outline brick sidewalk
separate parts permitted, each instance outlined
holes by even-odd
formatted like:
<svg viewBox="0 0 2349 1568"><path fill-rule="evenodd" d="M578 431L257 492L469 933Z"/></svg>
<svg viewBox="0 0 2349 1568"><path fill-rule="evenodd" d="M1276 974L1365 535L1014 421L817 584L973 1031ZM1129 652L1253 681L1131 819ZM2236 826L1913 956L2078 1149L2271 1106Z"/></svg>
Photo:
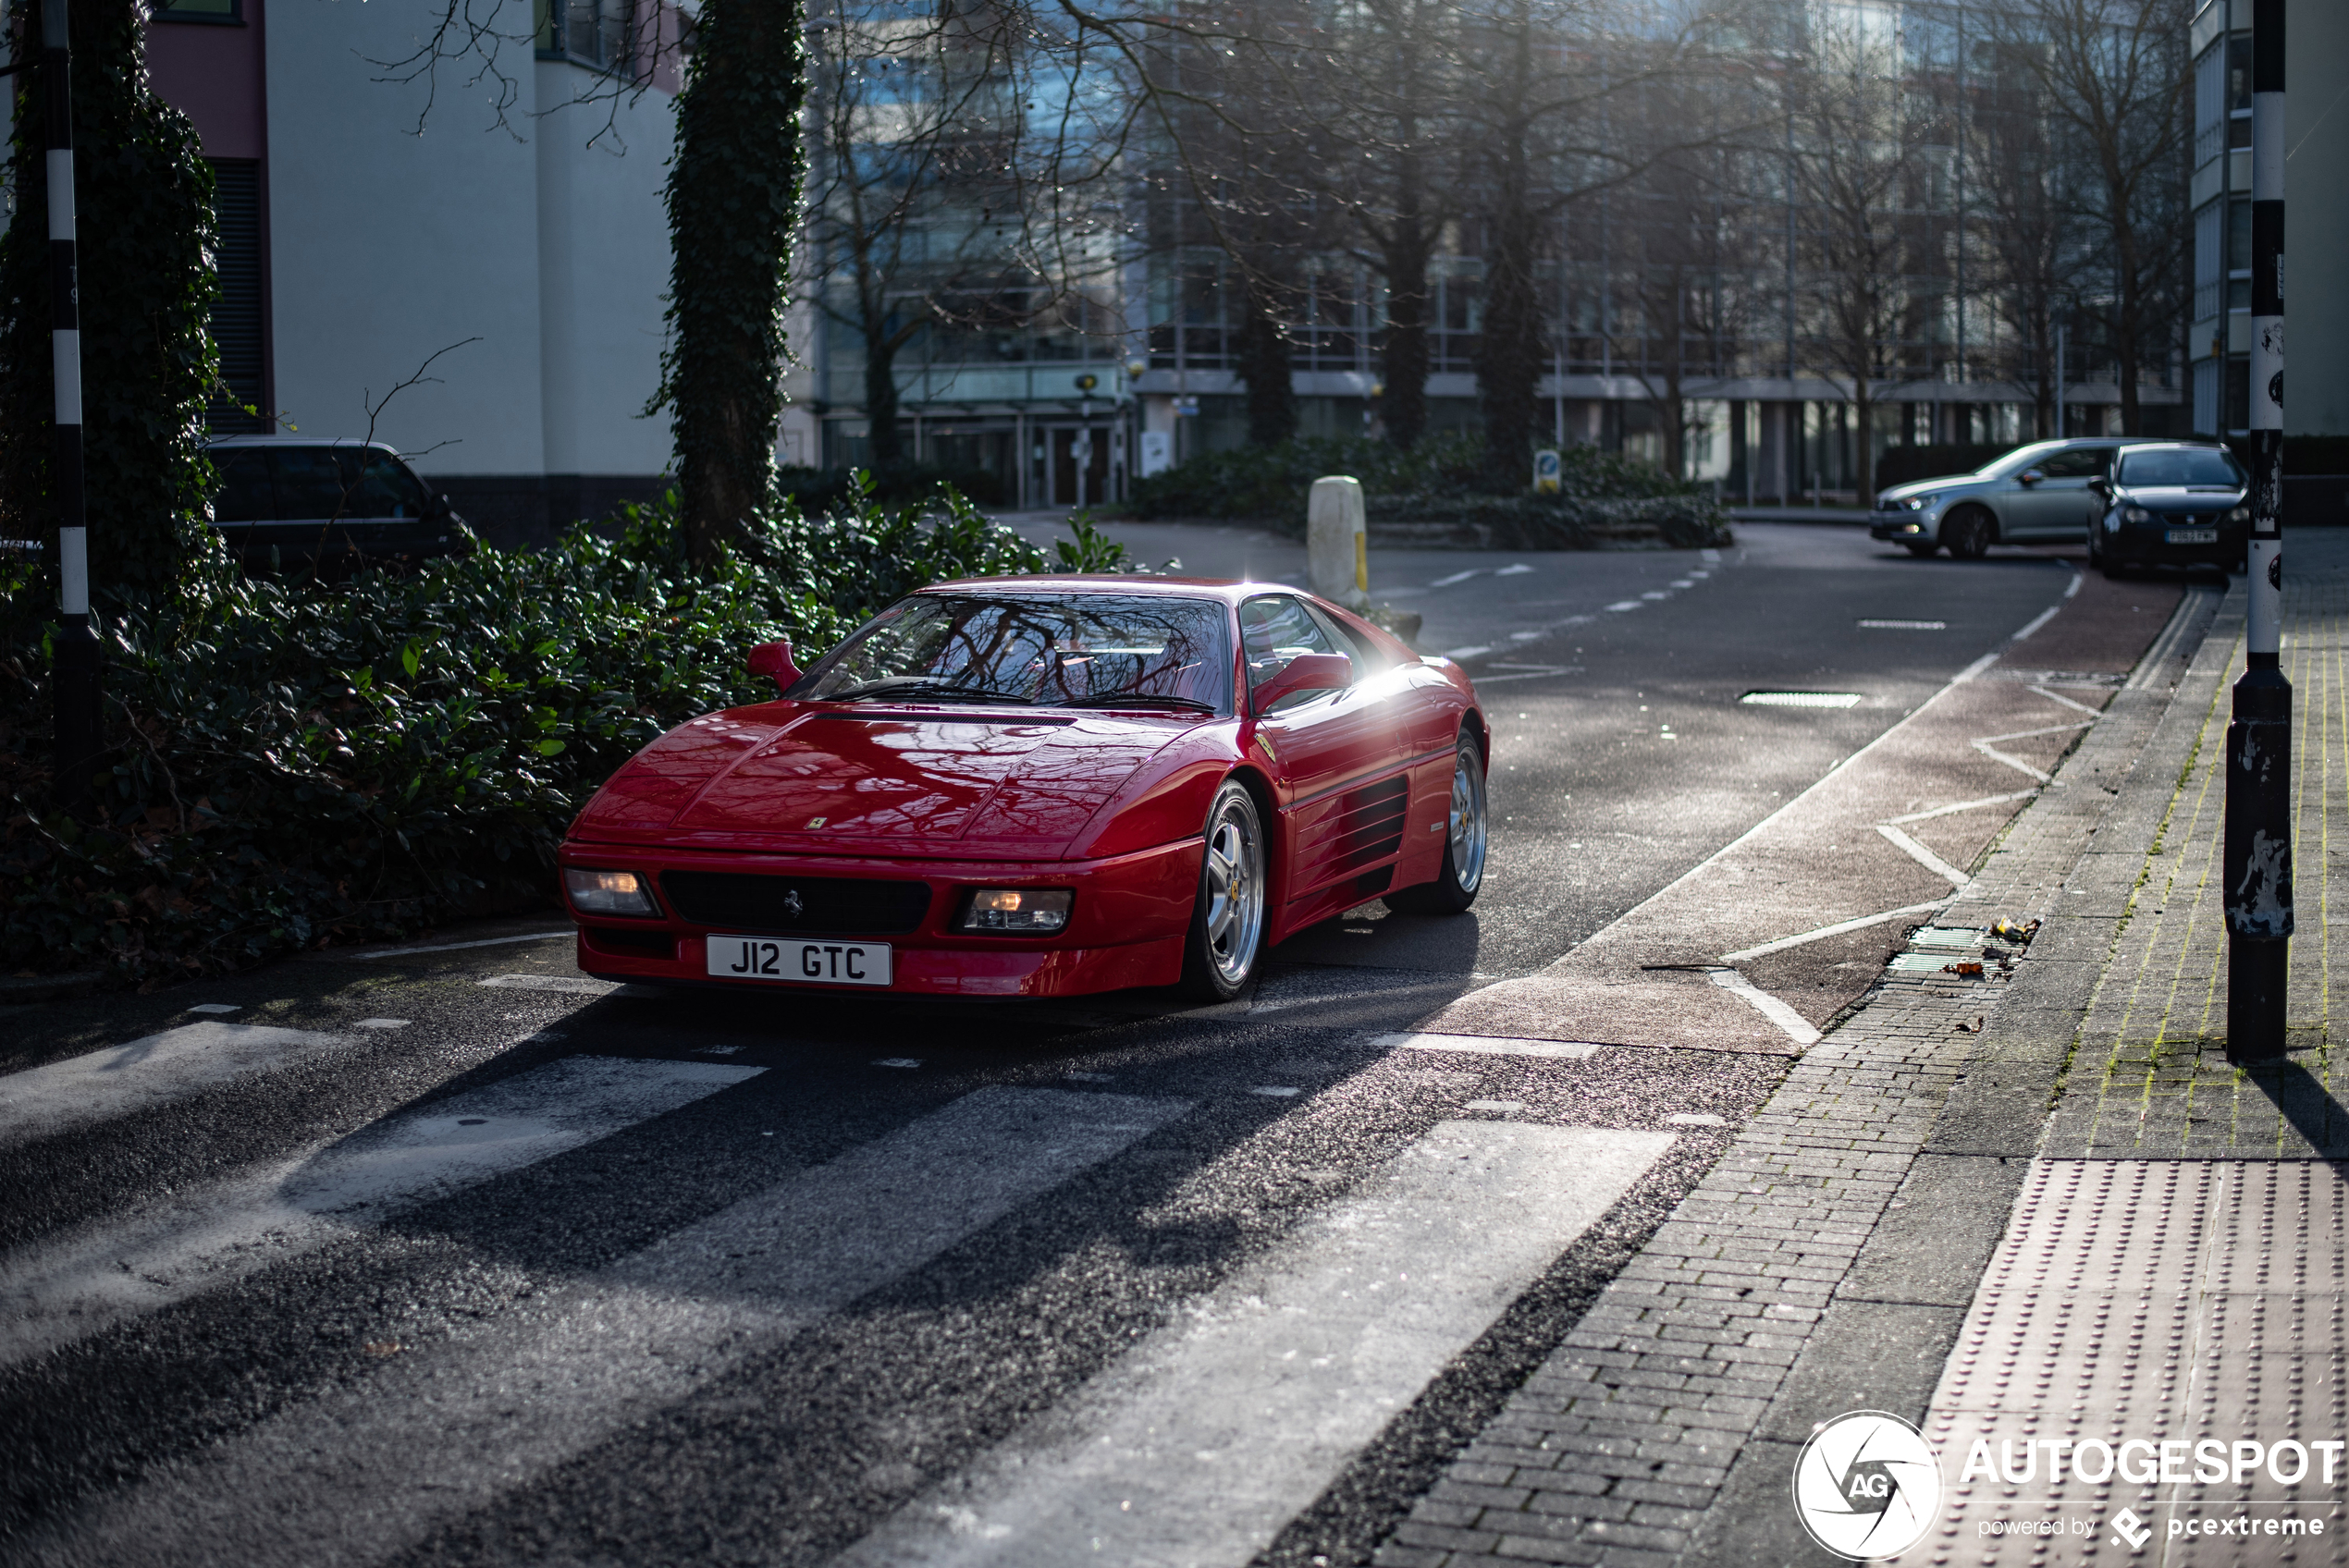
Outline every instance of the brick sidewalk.
<svg viewBox="0 0 2349 1568"><path fill-rule="evenodd" d="M2176 1283L2213 1262L2209 1173L2158 1188L2192 1219L2151 1228L2162 1244L2137 1257L2067 1219L2133 1213L2145 1190L2055 1185L2042 1134L2068 1153L2148 1153L2284 1156L2332 1150L2347 1119L2331 1098L2340 1022L2328 937L2349 835L2340 835L2349 698L2342 655L2349 537L2296 537L2285 662L2297 689L2299 938L2294 942L2294 1064L2264 1076L2232 1073L2209 1032L2224 1012L2214 872L2225 686L2239 657L2241 593L2190 596L2183 654L2139 671L1936 925L1949 934L2010 914L2046 922L2012 974L1967 983L1925 968L1888 970L1870 1003L1803 1057L1718 1165L1376 1555L1382 1568L1457 1568L1505 1562L1761 1564L1828 1562L1798 1527L1788 1494L1796 1453L1815 1423L1857 1408L1893 1411L1954 1437L1956 1416L1986 1414L1963 1373L2004 1333L2017 1359L1996 1401L2056 1390L2053 1364L2028 1377L2032 1353L2094 1364L2101 1329L2056 1343L2011 1310L2052 1277L2073 1282L2099 1268L2151 1268ZM2048 1558L2047 1539L1960 1537L1991 1500L1959 1491L1948 1522L1910 1555ZM2085 1431L2111 1380L2093 1366L2064 1396L2067 1421ZM2331 1213L2322 1186L2266 1221L2323 1230ZM2325 1364L2329 1403L2343 1399L2338 1354ZM2301 1560L2331 1559L2330 1541L2301 1543ZM2349 1436L2349 1410L2317 1423ZM1966 1451L1943 1452L1952 1484Z"/></svg>

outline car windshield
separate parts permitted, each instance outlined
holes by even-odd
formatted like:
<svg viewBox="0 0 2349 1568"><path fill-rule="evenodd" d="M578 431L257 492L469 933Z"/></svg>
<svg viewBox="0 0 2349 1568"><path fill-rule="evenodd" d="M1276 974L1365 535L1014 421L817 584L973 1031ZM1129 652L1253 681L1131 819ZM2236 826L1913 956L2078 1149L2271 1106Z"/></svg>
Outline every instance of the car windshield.
<svg viewBox="0 0 2349 1568"><path fill-rule="evenodd" d="M998 701L1045 706L1137 706L1173 712L1228 713L1231 705L1232 666L1224 606L1216 600L1088 593L1062 594L922 594L900 601L817 665L789 693L802 700L855 701L901 696L916 701Z"/></svg>
<svg viewBox="0 0 2349 1568"><path fill-rule="evenodd" d="M2118 476L2121 485L2138 488L2203 488L2239 489L2244 483L2244 474L2230 453L2213 448L2174 448L2129 452L2122 455Z"/></svg>

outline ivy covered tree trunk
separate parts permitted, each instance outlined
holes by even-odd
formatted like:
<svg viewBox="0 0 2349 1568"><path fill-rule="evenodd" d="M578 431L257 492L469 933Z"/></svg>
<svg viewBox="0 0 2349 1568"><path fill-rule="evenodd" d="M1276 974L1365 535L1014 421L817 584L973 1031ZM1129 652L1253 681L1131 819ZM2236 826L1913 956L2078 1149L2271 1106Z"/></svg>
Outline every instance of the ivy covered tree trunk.
<svg viewBox="0 0 2349 1568"><path fill-rule="evenodd" d="M707 0L699 12L695 49L676 106L676 149L666 192L673 257L662 385L654 405L670 408L679 493L689 555L698 565L712 562L744 518L769 499L781 402L785 300L804 172L800 121L805 85L803 0Z"/></svg>
<svg viewBox="0 0 2349 1568"><path fill-rule="evenodd" d="M206 325L215 292L213 179L191 122L150 90L144 67L144 6L136 0L72 0L69 12L87 526L92 598L166 591L178 582L203 526L210 471L203 447L203 413L217 378L217 356ZM56 525L53 483L55 397L51 326L45 128L49 89L38 66L17 75L10 160L15 211L0 244L0 531L12 537L53 540ZM7 12L20 59L38 58L42 6L67 0L14 0Z"/></svg>
<svg viewBox="0 0 2349 1568"><path fill-rule="evenodd" d="M1236 373L1248 387L1248 438L1251 446L1274 447L1294 437L1298 423L1290 348L1262 291L1252 284L1246 291L1245 312L1239 335Z"/></svg>

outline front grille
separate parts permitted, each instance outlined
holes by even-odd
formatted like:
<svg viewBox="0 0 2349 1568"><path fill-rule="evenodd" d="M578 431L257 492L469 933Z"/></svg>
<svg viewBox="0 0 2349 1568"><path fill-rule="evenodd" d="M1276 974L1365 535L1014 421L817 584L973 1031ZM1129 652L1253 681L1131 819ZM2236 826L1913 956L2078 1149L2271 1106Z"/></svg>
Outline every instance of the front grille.
<svg viewBox="0 0 2349 1568"><path fill-rule="evenodd" d="M914 930L924 921L932 895L928 883L916 881L806 877L779 875L670 871L661 874L659 885L671 908L688 923L713 927L833 934L893 934Z"/></svg>

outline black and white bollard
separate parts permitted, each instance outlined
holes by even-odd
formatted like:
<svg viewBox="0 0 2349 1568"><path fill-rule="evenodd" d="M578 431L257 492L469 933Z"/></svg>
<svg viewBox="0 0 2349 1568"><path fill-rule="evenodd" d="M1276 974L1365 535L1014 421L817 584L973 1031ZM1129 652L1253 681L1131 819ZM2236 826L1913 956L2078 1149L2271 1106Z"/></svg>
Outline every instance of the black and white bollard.
<svg viewBox="0 0 2349 1568"><path fill-rule="evenodd" d="M2252 532L2247 555L2246 670L2234 687L2227 745L2223 895L2229 938L2228 1057L2235 1062L2281 1059L2285 1053L2287 955L2294 926L2290 749L2292 689L2281 668L2284 174L2285 0L2254 0L2252 50L2253 163L2250 400Z"/></svg>

